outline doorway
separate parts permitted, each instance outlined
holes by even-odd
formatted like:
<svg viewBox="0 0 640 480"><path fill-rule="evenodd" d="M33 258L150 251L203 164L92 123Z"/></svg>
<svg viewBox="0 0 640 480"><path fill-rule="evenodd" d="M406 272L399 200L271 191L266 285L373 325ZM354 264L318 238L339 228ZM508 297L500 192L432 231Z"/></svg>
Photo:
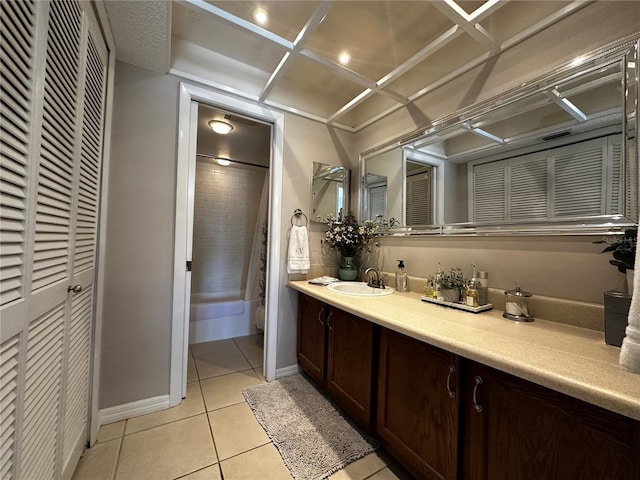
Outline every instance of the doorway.
<svg viewBox="0 0 640 480"><path fill-rule="evenodd" d="M269 172L271 153L271 124L262 122L203 104L198 104L198 127L196 143L196 169L192 192L188 193L194 204L192 226L191 280L189 338L191 344L257 334L264 332L266 295L266 263L268 247L268 224Z"/></svg>
<svg viewBox="0 0 640 480"><path fill-rule="evenodd" d="M195 184L199 104L204 104L225 114L238 116L250 121L265 123L271 127L270 144L270 166L268 178L268 246L266 256L266 268L265 315L267 320L264 326L264 375L267 380L275 379L278 299L281 284L279 268L280 262L280 246L282 178L282 164L284 115L252 103L202 88L182 83L180 88L178 156L177 174L174 273L174 285L170 390L170 406L177 405L186 394L188 348L189 344L189 331L191 276L189 269L192 258L192 230L189 224L194 214L194 190L190 186ZM225 160L234 160L230 155Z"/></svg>

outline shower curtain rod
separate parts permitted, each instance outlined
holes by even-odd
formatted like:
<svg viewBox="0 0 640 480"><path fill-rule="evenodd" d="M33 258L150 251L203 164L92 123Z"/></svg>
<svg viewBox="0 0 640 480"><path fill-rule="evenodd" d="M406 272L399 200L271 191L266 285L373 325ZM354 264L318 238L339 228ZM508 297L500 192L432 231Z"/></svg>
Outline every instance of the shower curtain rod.
<svg viewBox="0 0 640 480"><path fill-rule="evenodd" d="M261 168L269 169L269 166L261 165L239 160L236 160L225 157L210 155L208 154L196 153L196 156L212 159L221 159L226 160L230 162L250 166Z"/></svg>

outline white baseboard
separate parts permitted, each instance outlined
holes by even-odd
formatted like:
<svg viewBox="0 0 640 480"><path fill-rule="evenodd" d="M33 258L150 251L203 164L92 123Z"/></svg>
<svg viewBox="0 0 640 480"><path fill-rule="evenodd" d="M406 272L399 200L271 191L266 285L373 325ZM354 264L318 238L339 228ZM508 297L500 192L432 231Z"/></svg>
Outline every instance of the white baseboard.
<svg viewBox="0 0 640 480"><path fill-rule="evenodd" d="M118 421L166 409L170 407L169 396L168 394L140 400L133 402L104 409L99 410L99 425L104 425Z"/></svg>
<svg viewBox="0 0 640 480"><path fill-rule="evenodd" d="M298 373L299 373L299 368L297 364L295 364L290 366L278 369L276 369L276 379L288 376L294 375Z"/></svg>

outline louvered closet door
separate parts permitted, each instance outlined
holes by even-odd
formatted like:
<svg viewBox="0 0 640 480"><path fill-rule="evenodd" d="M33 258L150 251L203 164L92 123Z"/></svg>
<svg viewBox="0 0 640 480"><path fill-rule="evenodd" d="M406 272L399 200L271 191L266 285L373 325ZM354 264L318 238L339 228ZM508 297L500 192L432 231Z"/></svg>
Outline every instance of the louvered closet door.
<svg viewBox="0 0 640 480"><path fill-rule="evenodd" d="M88 404L95 247L100 177L107 51L99 36L93 18L74 1L36 2L1 2L2 36L2 118L0 141L2 147L1 234L1 285L0 292L2 321L0 358L2 443L0 454L2 478L33 479L70 478L87 439ZM81 286L81 293L68 292L70 286Z"/></svg>

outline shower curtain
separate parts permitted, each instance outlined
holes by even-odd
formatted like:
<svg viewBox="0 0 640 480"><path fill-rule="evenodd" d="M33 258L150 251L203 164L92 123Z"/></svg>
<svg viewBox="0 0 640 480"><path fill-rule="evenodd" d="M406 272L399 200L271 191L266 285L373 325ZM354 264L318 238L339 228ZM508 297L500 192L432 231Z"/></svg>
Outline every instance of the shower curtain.
<svg viewBox="0 0 640 480"><path fill-rule="evenodd" d="M256 325L258 329L264 330L266 286L266 266L267 254L268 210L269 174L268 171L265 177L258 212L247 278L245 297L245 301L257 300Z"/></svg>

